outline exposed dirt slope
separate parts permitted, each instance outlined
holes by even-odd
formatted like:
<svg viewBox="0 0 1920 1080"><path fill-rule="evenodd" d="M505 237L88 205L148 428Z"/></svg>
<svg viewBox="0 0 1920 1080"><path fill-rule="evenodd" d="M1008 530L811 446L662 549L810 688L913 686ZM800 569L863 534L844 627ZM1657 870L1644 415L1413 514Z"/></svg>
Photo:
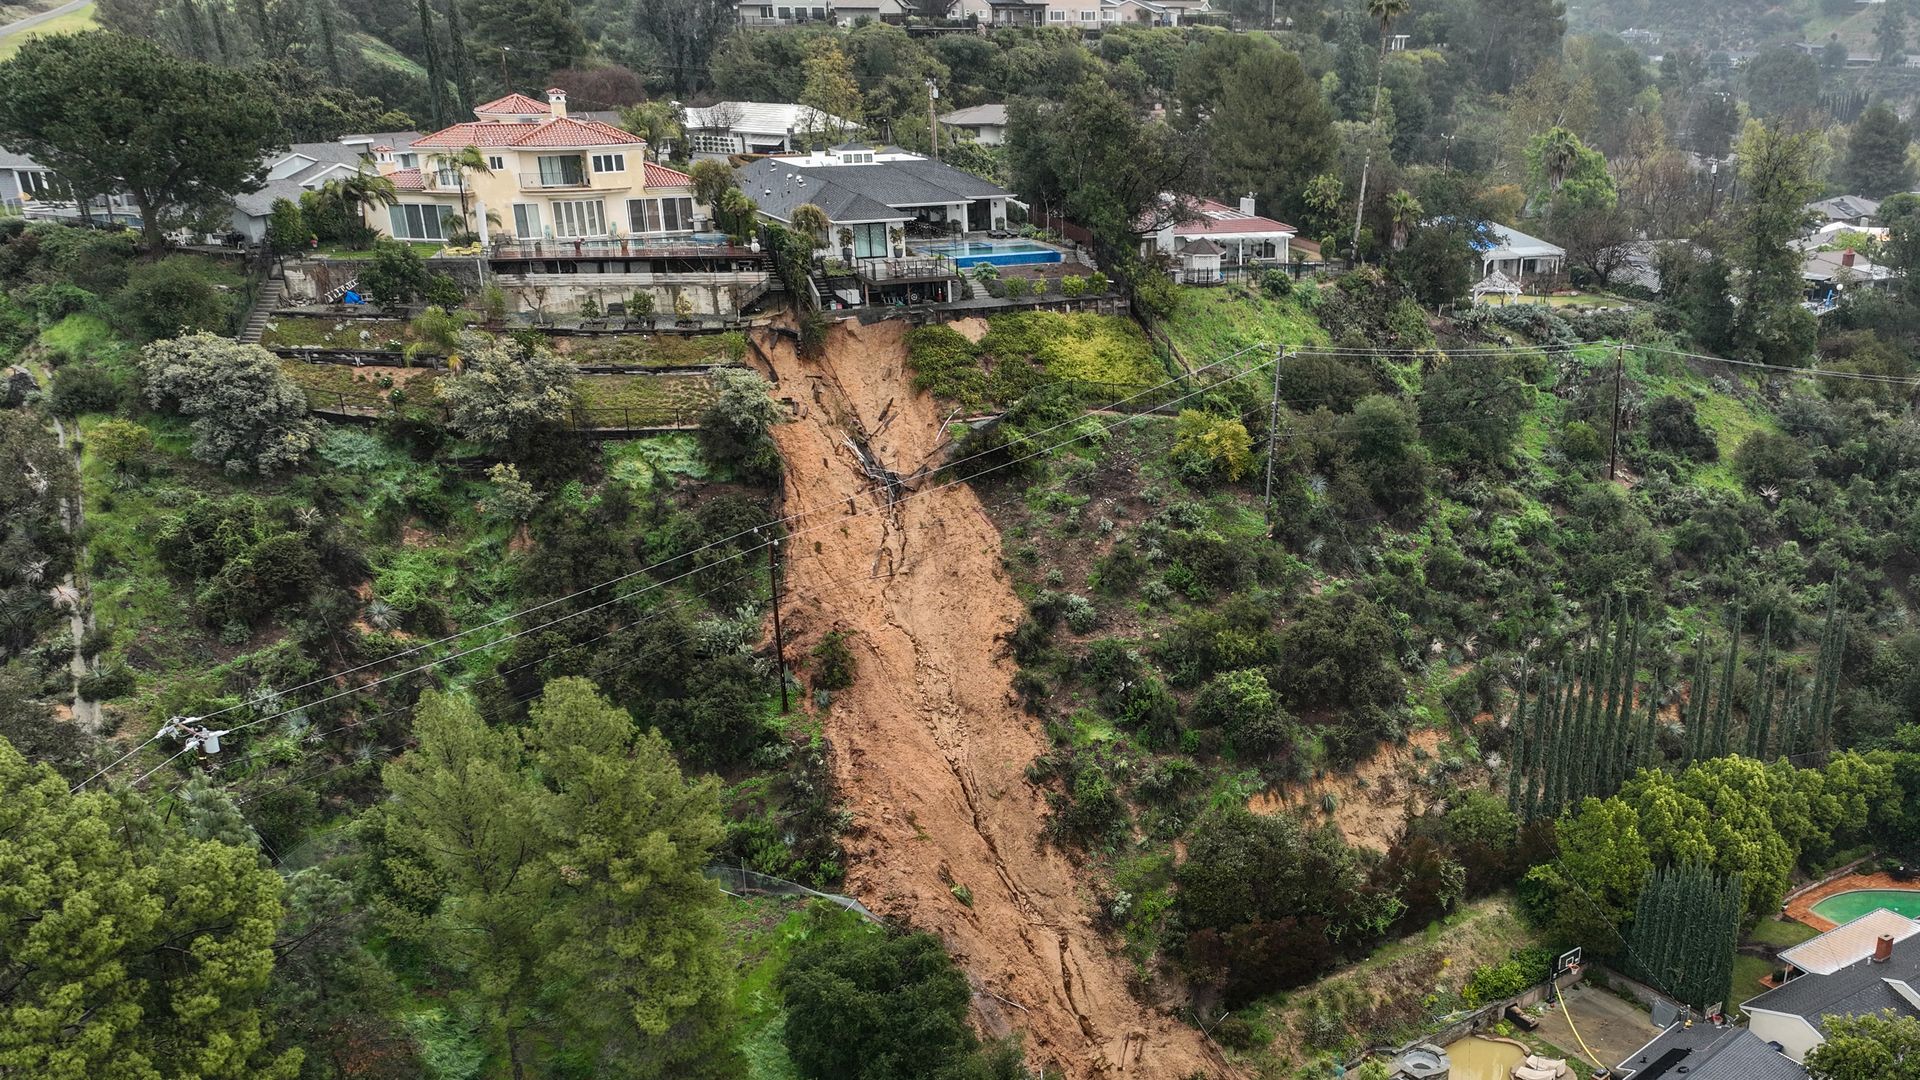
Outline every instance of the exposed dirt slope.
<svg viewBox="0 0 1920 1080"><path fill-rule="evenodd" d="M1228 1072L1200 1035L1167 1013L1136 1001L1128 992L1128 964L1110 953L1065 856L1043 843L1045 796L1024 775L1024 767L1045 748L1043 732L1017 706L1002 639L1023 612L1001 567L1000 537L970 489L958 485L889 504L847 440L864 438L880 466L911 475L938 450L942 418L932 400L912 394L904 362L904 324L836 326L822 361L801 360L786 340L763 342L797 418L775 430L786 465L784 512L805 514L787 564L788 655L798 660L819 636L838 627L855 631L856 684L838 694L821 719L835 750L837 778L853 810L847 890L877 912L939 933L973 980L977 1021L989 1034L1022 1030L1030 1057L1076 1078L1219 1076ZM970 908L955 896L957 886L971 894Z"/></svg>

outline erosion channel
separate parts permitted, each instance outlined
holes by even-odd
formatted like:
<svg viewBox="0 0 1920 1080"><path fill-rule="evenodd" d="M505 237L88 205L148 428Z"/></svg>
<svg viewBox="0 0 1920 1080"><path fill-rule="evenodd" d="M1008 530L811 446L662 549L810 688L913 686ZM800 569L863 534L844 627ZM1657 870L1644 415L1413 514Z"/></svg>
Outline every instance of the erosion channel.
<svg viewBox="0 0 1920 1080"><path fill-rule="evenodd" d="M1023 612L1001 565L1001 538L970 487L925 479L941 448L941 416L933 400L913 392L905 360L905 323L889 320L875 325L838 324L818 360L800 357L789 339L768 336L760 342L795 417L774 429L785 463L784 514L804 516L795 525L785 575L790 657L800 657L823 633L849 629L860 671L854 686L837 694L819 718L835 751L835 774L854 816L847 845L847 890L883 916L939 933L972 980L977 1023L989 1035L1021 1031L1030 1057L1073 1078L1167 1077L1227 1071L1197 1031L1128 992L1129 966L1093 924L1091 907L1068 858L1044 839L1046 800L1023 770L1045 747L1044 732L1017 705L1003 639Z"/></svg>

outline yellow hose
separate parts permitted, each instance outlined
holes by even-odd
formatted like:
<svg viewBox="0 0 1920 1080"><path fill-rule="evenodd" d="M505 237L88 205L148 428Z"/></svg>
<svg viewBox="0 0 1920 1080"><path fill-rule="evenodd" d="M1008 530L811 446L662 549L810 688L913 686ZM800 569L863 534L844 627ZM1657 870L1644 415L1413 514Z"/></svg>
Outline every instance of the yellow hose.
<svg viewBox="0 0 1920 1080"><path fill-rule="evenodd" d="M1556 981L1553 985L1555 998L1561 1009L1567 1021L1569 1028L1573 1033L1581 1048L1596 1069L1605 1069L1610 1068L1585 1043L1583 1038L1578 1031L1571 1013L1567 1008Z"/></svg>

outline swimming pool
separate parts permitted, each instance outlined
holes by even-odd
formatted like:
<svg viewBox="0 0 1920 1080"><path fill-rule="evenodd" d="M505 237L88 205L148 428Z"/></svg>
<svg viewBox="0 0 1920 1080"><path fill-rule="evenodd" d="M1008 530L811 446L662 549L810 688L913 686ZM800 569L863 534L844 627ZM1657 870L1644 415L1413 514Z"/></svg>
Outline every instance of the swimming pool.
<svg viewBox="0 0 1920 1080"><path fill-rule="evenodd" d="M1911 918L1920 918L1920 891L1883 889L1867 889L1839 893L1821 900L1812 907L1812 913L1836 924L1843 924L1878 909L1884 908Z"/></svg>
<svg viewBox="0 0 1920 1080"><path fill-rule="evenodd" d="M946 241L914 245L918 251L945 256L953 261L958 268L965 269L984 264L1000 266L1049 264L1063 261L1062 253L1057 249L1029 240L1004 240Z"/></svg>

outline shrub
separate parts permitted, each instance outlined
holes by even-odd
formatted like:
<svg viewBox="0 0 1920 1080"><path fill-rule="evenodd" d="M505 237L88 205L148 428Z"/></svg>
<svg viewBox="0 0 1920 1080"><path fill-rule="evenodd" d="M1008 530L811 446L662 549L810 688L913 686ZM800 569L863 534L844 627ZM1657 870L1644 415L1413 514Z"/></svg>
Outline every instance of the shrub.
<svg viewBox="0 0 1920 1080"><path fill-rule="evenodd" d="M856 670L856 659L846 642L851 635L849 631L835 630L824 636L811 652L813 667L811 685L816 690L839 690L853 686Z"/></svg>
<svg viewBox="0 0 1920 1080"><path fill-rule="evenodd" d="M1676 454L1695 461L1710 462L1717 460L1719 453L1717 443L1710 432L1699 423L1695 406L1691 400L1675 396L1663 396L1653 400L1647 405L1646 430L1648 444L1652 449Z"/></svg>
<svg viewBox="0 0 1920 1080"><path fill-rule="evenodd" d="M315 444L318 429L307 415L305 396L281 371L277 358L259 346L238 344L204 331L172 340L154 342L145 348L141 361L149 402L155 406L168 405L192 420L194 457L234 472L255 471L265 476L298 463Z"/></svg>
<svg viewBox="0 0 1920 1080"><path fill-rule="evenodd" d="M769 431L781 418L781 405L772 398L768 382L756 372L742 368L716 368L711 376L719 391L700 419L699 442L707 458L749 480L771 481L780 475L781 463L778 451Z"/></svg>
<svg viewBox="0 0 1920 1080"><path fill-rule="evenodd" d="M1244 424L1237 419L1222 417L1200 410L1186 409L1177 418L1171 458L1184 473L1195 478L1219 478L1230 482L1240 479L1252 465L1251 438Z"/></svg>
<svg viewBox="0 0 1920 1080"><path fill-rule="evenodd" d="M359 281L365 294L384 307L403 305L414 301L424 295L432 284L428 269L417 251L409 244L383 237L375 241L372 256L360 270ZM456 297L453 302L456 307L461 301Z"/></svg>
<svg viewBox="0 0 1920 1080"><path fill-rule="evenodd" d="M1086 283L1086 292L1090 295L1100 295L1106 293L1110 287L1110 281L1107 275L1100 271L1096 271L1087 276Z"/></svg>
<svg viewBox="0 0 1920 1080"><path fill-rule="evenodd" d="M151 341L193 331L226 332L230 327L234 311L233 295L219 286L232 284L233 278L193 256L174 256L156 262L139 264L129 275L127 283L114 300L120 323L131 337L139 341Z"/></svg>
<svg viewBox="0 0 1920 1080"><path fill-rule="evenodd" d="M1076 298L1082 296L1086 291L1086 281L1083 277L1076 275L1065 275L1060 280L1060 288L1063 296L1069 298Z"/></svg>
<svg viewBox="0 0 1920 1080"><path fill-rule="evenodd" d="M1556 444L1561 453L1571 462L1583 466L1592 466L1608 457L1608 447L1606 442L1591 424L1583 420L1570 420L1563 426L1556 440Z"/></svg>
<svg viewBox="0 0 1920 1080"><path fill-rule="evenodd" d="M1807 477L1811 471L1811 455L1801 441L1789 435L1766 431L1756 431L1745 438L1734 452L1733 465L1735 473L1751 488L1782 487Z"/></svg>
<svg viewBox="0 0 1920 1080"><path fill-rule="evenodd" d="M492 339L476 333L460 337L461 375L440 381L439 395L449 408L448 425L464 437L501 445L563 422L574 402L574 368L541 347L529 348L517 341Z"/></svg>
<svg viewBox="0 0 1920 1080"><path fill-rule="evenodd" d="M1014 276L1003 279L1004 296L1008 299L1020 299L1025 297L1029 294L1031 287L1030 280L1024 277Z"/></svg>
<svg viewBox="0 0 1920 1080"><path fill-rule="evenodd" d="M1259 279L1260 289L1267 297L1277 299L1287 297L1292 291L1294 281L1288 272L1278 269L1269 269L1261 274Z"/></svg>
<svg viewBox="0 0 1920 1080"><path fill-rule="evenodd" d="M54 375L48 401L49 406L57 416L73 417L88 413L110 413L118 411L126 396L127 387L106 368L92 364L70 364L60 368Z"/></svg>
<svg viewBox="0 0 1920 1080"><path fill-rule="evenodd" d="M1502 963L1476 967L1462 989L1461 997L1468 1006L1473 1007L1515 996L1551 975L1552 954L1545 947L1531 947L1515 951Z"/></svg>

